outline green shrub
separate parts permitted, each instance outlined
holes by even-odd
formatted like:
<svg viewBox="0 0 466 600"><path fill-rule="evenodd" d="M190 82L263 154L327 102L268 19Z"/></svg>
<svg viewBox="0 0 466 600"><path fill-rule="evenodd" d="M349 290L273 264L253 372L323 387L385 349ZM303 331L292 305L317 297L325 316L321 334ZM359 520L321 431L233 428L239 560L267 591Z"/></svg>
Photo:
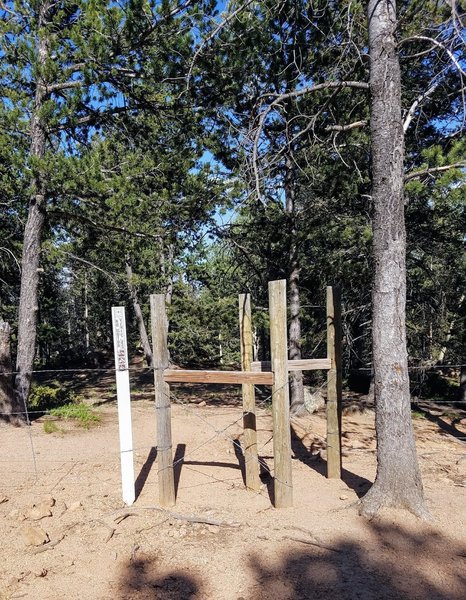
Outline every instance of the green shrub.
<svg viewBox="0 0 466 600"><path fill-rule="evenodd" d="M437 371L432 371L427 373L425 379L422 384L422 395L427 398L453 401L457 399L458 393L459 381L453 378L449 377L442 373Z"/></svg>
<svg viewBox="0 0 466 600"><path fill-rule="evenodd" d="M52 382L52 385L47 385L37 384L32 386L28 401L29 409L36 411L45 411L64 405L79 402L79 397L73 392L63 387L57 382Z"/></svg>

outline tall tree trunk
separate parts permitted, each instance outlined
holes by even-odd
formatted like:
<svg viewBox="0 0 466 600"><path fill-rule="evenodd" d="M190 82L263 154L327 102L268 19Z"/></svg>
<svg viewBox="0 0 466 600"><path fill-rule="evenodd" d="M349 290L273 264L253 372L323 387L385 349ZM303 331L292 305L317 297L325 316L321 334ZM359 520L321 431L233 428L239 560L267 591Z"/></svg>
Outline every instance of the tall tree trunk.
<svg viewBox="0 0 466 600"><path fill-rule="evenodd" d="M460 376L458 396L458 400L461 404L462 408L466 408L466 307L463 301L462 305L462 325L463 329L462 334L462 351L460 355L461 362L462 364L460 368Z"/></svg>
<svg viewBox="0 0 466 600"><path fill-rule="evenodd" d="M289 223L288 271L289 306L290 310L289 341L289 360L301 359L301 335L300 304L299 283L300 271L297 236L295 190L293 178L293 172L292 157L288 155L286 159L285 188L285 197L286 203L285 208ZM303 377L302 371L291 371L289 375L290 383L290 402L292 414L298 416L305 411Z"/></svg>
<svg viewBox="0 0 466 600"><path fill-rule="evenodd" d="M377 476L374 484L362 501L361 513L372 517L384 506L405 507L420 516L427 516L420 473L418 465L411 414L406 342L405 312L406 294L406 239L404 213L404 142L401 113L401 91L400 70L394 34L396 23L396 0L368 0L368 20L370 59L372 175L374 213L373 224L375 270L373 294L373 356L375 387L377 444Z"/></svg>
<svg viewBox="0 0 466 600"><path fill-rule="evenodd" d="M160 255L160 265L163 282L163 285L165 289L166 302L167 306L171 305L173 293L173 277L172 270L173 272L174 250L174 244L169 242L167 251L168 257L162 248Z"/></svg>
<svg viewBox="0 0 466 600"><path fill-rule="evenodd" d="M152 367L153 356L141 308L139 303L137 291L133 283L133 274L131 265L128 258L126 264L126 271L128 288L130 293L137 322L140 337L146 362L149 367Z"/></svg>
<svg viewBox="0 0 466 600"><path fill-rule="evenodd" d="M17 352L15 390L16 403L24 408L29 394L35 353L38 305L39 266L42 232L45 220L45 178L40 166L33 165L33 190L29 203L28 216L25 227L23 242L21 281L18 321L18 335ZM40 114L46 98L46 84L43 73L39 73L36 82L36 87L30 125L30 155L31 163L36 159L44 159L46 145L46 130ZM40 4L38 14L38 35L37 44L38 64L43 68L49 53L49 45L46 33L43 28L47 21L47 17L51 3L47 0Z"/></svg>
<svg viewBox="0 0 466 600"><path fill-rule="evenodd" d="M12 367L11 360L10 341L11 329L9 323L0 321L0 419L9 423L18 424L21 420L21 413L24 409L17 403L13 389L13 376L11 375Z"/></svg>
<svg viewBox="0 0 466 600"><path fill-rule="evenodd" d="M89 318L89 314L88 291L88 287L87 270L84 273L84 287L83 291L84 301L84 323L85 345L85 349L87 353L90 348L90 341Z"/></svg>

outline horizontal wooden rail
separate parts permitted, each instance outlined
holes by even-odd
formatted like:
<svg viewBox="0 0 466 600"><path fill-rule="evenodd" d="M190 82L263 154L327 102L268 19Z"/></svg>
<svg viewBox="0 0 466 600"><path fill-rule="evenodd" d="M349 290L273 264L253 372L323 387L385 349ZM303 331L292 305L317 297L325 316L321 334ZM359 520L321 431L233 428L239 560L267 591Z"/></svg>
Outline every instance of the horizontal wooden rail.
<svg viewBox="0 0 466 600"><path fill-rule="evenodd" d="M242 383L269 385L273 385L273 373L269 372L245 371L216 371L194 370L174 370L166 369L164 372L164 381L167 383L193 383L216 384L244 384Z"/></svg>
<svg viewBox="0 0 466 600"><path fill-rule="evenodd" d="M288 360L288 371L313 370L327 370L331 369L331 360L327 358L322 359L310 359ZM261 362L254 362L250 365L253 372L271 372L271 363L268 361L263 361Z"/></svg>

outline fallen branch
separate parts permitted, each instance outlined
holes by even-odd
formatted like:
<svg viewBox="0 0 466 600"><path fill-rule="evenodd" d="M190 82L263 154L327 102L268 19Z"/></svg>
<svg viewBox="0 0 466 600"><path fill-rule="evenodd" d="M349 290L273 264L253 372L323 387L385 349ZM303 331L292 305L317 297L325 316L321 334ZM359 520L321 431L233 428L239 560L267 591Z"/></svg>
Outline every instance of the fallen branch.
<svg viewBox="0 0 466 600"><path fill-rule="evenodd" d="M339 553L343 551L341 550L315 541L307 540L301 538L290 536L285 536L281 539L285 540L289 540L301 543L318 547L327 550Z"/></svg>
<svg viewBox="0 0 466 600"><path fill-rule="evenodd" d="M137 516L136 513L132 512L127 512L115 517L114 521L116 524L120 524L122 521L131 516Z"/></svg>
<svg viewBox="0 0 466 600"><path fill-rule="evenodd" d="M105 539L104 538L104 543L107 543L113 536L116 530L115 528L109 525L104 521L99 519L98 519L94 522L96 522L102 525L108 529L109 531Z"/></svg>
<svg viewBox="0 0 466 600"><path fill-rule="evenodd" d="M52 549L56 546L64 539L65 535L64 534L56 540L48 543L39 547L38 547L31 549L31 554L35 555L46 551L50 549Z"/></svg>
<svg viewBox="0 0 466 600"><path fill-rule="evenodd" d="M167 517L178 520L181 520L194 523L198 523L216 526L221 527L227 527L236 528L241 526L241 523L220 521L217 520L194 515L195 516L185 515L175 513L159 507L151 506L153 507L143 507L139 510L153 510L164 513Z"/></svg>

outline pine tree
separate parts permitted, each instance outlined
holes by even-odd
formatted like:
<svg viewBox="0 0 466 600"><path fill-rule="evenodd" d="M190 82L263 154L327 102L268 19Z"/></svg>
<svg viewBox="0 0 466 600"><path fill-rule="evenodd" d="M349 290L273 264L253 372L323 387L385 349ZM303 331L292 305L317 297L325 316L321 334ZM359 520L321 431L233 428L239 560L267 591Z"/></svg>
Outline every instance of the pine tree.
<svg viewBox="0 0 466 600"><path fill-rule="evenodd" d="M130 3L119 6L104 0L84 0L80 2L38 0L32 3L7 1L0 9L2 19L0 33L0 87L9 113L8 122L25 137L28 150L24 172L29 190L27 220L24 228L16 369L18 373L15 386L16 404L23 407L28 395L35 351L41 245L48 207L54 191L50 189L49 180L60 168L60 156L75 153L77 142L86 143L95 127L113 115L129 110L119 91L123 91L135 106L146 105L153 111L160 104L155 93L140 96L135 80L141 80L147 72L163 74L166 63L156 60L158 52L162 55L176 26L175 19L187 6L174 3ZM153 47L143 68L140 61L142 48Z"/></svg>

